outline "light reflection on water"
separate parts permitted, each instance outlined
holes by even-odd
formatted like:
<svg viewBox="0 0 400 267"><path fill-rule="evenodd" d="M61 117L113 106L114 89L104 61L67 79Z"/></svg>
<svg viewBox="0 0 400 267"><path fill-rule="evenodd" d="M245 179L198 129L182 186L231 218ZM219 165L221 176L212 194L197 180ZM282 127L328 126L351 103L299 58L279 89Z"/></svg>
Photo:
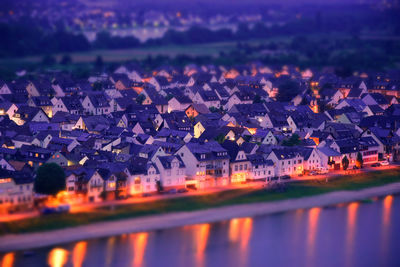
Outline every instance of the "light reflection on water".
<svg viewBox="0 0 400 267"><path fill-rule="evenodd" d="M137 267L142 266L146 249L147 241L148 237L148 233L144 232L143 233L139 233L130 235L130 237L132 241L134 251L133 252L134 257L133 258L133 262L132 267Z"/></svg>
<svg viewBox="0 0 400 267"><path fill-rule="evenodd" d="M15 253L8 253L4 255L1 261L1 265L0 266L3 267L12 267L14 262Z"/></svg>
<svg viewBox="0 0 400 267"><path fill-rule="evenodd" d="M62 267L67 263L68 257L68 251L64 249L58 247L51 250L48 257L48 265L52 267Z"/></svg>
<svg viewBox="0 0 400 267"><path fill-rule="evenodd" d="M382 266L386 265L386 259L389 253L389 245L390 239L391 213L393 201L393 196L389 195L384 198L383 202L382 219L382 232L381 237L382 235L382 241L381 248L382 250L380 254L381 254L381 260Z"/></svg>
<svg viewBox="0 0 400 267"><path fill-rule="evenodd" d="M307 233L308 231L307 246L307 260L308 262L312 262L314 260L315 248L316 237L318 229L318 222L321 211L321 208L317 207L316 207L309 210L308 219L308 228Z"/></svg>
<svg viewBox="0 0 400 267"><path fill-rule="evenodd" d="M86 255L87 247L87 243L86 241L77 242L73 249L73 267L82 267Z"/></svg>
<svg viewBox="0 0 400 267"><path fill-rule="evenodd" d="M26 255L22 252L13 252L0 255L0 267L40 267L44 266L59 267L114 266L118 267L161 266L195 266L199 267L214 266L326 266L400 266L400 256L395 252L400 250L400 197L388 196L372 203L363 203L355 202L327 209L321 208L304 209L278 214L249 218L238 218L218 223L207 223L151 232L136 233L79 242L34 250L32 255Z"/></svg>
<svg viewBox="0 0 400 267"><path fill-rule="evenodd" d="M360 204L357 202L351 202L347 207L347 223L346 244L345 248L346 258L346 266L352 266L352 258L354 247L354 242L356 229L357 217L357 211L359 207Z"/></svg>

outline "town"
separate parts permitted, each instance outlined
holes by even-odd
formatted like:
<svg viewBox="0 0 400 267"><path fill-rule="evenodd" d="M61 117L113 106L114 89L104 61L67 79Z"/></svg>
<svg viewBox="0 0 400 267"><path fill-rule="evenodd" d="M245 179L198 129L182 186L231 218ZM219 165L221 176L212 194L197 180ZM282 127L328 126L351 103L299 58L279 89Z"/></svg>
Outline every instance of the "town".
<svg viewBox="0 0 400 267"><path fill-rule="evenodd" d="M309 68L303 70L289 65L271 67L258 63L234 66L200 65L191 64L184 67L164 66L146 72L137 65L126 63L121 65L111 72L94 73L87 79L76 79L67 73L58 71L42 73L33 78L22 76L12 81L1 82L0 89L1 166L0 175L0 213L5 214L32 210L43 195L35 191L34 181L41 167L59 165L65 173L65 190L58 193L72 205L93 202L103 202L161 194L183 194L189 191L206 191L212 188L225 188L237 184L256 183L265 186L286 181L348 170L358 170L365 167L377 168L398 162L400 145L400 70L381 72L361 71L345 78L338 76L330 67L320 70Z"/></svg>

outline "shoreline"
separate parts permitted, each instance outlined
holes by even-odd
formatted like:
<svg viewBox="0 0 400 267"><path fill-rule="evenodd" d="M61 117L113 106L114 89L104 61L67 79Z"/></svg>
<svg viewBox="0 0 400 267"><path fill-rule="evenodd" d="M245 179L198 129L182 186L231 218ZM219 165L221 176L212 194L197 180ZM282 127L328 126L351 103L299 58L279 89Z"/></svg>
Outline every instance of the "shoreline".
<svg viewBox="0 0 400 267"><path fill-rule="evenodd" d="M291 210L312 208L318 206L326 206L357 201L373 197L379 197L396 193L400 193L400 182L380 186L368 188L355 191L337 191L314 196L267 202L234 205L188 212L175 212L158 215L153 215L121 220L95 223L74 227L57 230L20 234L9 234L0 237L0 252L7 252L11 251L33 249L78 241L82 240L100 238L128 233L152 231L203 223L210 223L227 220L240 217L252 217L289 211Z"/></svg>

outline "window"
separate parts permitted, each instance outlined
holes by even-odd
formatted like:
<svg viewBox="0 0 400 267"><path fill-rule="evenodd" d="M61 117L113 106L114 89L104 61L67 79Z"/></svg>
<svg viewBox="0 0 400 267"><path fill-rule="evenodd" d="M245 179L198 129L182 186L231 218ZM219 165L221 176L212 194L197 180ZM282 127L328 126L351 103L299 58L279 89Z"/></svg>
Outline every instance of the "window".
<svg viewBox="0 0 400 267"><path fill-rule="evenodd" d="M238 171L238 167L239 166L235 165L235 171Z"/></svg>

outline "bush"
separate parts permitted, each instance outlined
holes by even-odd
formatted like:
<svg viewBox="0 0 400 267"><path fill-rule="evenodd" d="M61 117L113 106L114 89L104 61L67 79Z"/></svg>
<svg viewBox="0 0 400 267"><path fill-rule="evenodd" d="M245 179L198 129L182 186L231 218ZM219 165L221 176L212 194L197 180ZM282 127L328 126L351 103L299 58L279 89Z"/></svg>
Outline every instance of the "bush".
<svg viewBox="0 0 400 267"><path fill-rule="evenodd" d="M49 164L44 164L38 168L35 179L34 184L34 189L36 193L50 195L55 195L66 188L66 180L64 170L60 166L55 163L47 163Z"/></svg>

